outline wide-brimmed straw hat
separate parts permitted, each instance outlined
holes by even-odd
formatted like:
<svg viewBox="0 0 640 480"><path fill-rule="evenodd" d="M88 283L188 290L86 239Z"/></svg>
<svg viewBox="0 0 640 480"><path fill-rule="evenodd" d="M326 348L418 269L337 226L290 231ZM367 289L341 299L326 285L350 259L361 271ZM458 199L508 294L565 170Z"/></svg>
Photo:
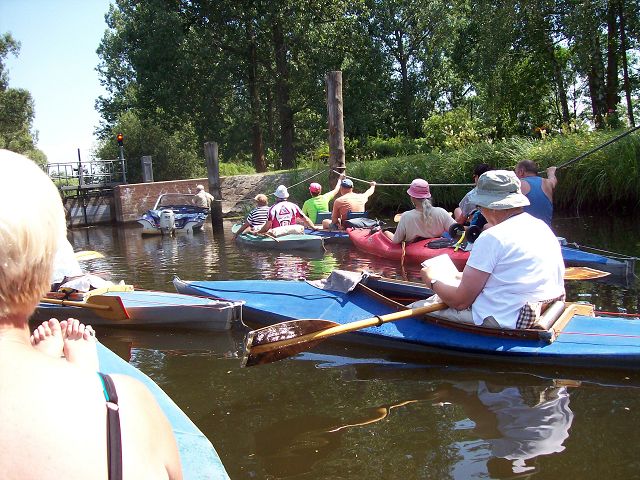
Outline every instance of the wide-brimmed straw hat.
<svg viewBox="0 0 640 480"><path fill-rule="evenodd" d="M286 186L282 185L279 185L276 189L274 193L274 194L277 198L284 199L288 198L289 196L288 190L287 190Z"/></svg>
<svg viewBox="0 0 640 480"><path fill-rule="evenodd" d="M409 188L407 192L411 197L421 199L426 199L431 198L429 183L425 180L419 178L412 181Z"/></svg>
<svg viewBox="0 0 640 480"><path fill-rule="evenodd" d="M505 170L493 170L485 173L480 176L476 187L469 196L469 202L475 205L496 210L502 210L512 208L528 206L530 203L526 196L522 194L520 181L514 172Z"/></svg>

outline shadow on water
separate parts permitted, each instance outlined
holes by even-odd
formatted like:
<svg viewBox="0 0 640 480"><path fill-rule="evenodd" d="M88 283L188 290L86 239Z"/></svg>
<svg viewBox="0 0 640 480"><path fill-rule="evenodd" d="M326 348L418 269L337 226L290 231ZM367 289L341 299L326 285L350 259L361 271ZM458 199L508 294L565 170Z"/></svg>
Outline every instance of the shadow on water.
<svg viewBox="0 0 640 480"><path fill-rule="evenodd" d="M640 467L636 449L640 425L635 413L640 410L637 379L624 373L550 368L532 371L526 365L455 363L443 355L417 361L368 348L331 342L287 360L258 367L240 369L240 355L246 330L240 327L223 333L102 329L97 332L104 343L153 378L213 442L231 478L370 479L514 478L518 477L599 479L637 477ZM419 279L419 268L410 266L402 273L397 263L365 255L345 245L330 245L321 257L292 252L260 252L237 248L228 230L214 236L209 225L200 234L171 237L142 238L137 226L74 229L69 236L76 250L99 250L106 258L85 261L87 269L109 272L114 280L122 279L141 288L173 290L170 282L175 274L185 279L321 279L336 268L374 271L392 278ZM640 257L640 226L604 219L600 222L590 219L559 219L554 226L566 239ZM600 310L638 312L637 283L626 286L588 282L567 283L570 298L592 301Z"/></svg>

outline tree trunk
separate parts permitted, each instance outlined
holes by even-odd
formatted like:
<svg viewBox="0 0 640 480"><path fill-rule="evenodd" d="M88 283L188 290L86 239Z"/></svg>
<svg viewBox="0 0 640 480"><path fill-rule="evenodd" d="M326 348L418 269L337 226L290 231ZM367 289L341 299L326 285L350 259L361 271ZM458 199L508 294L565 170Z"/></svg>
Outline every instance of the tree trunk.
<svg viewBox="0 0 640 480"><path fill-rule="evenodd" d="M590 36L590 46L589 69L587 73L587 77L593 117L594 122L596 129L601 129L605 127L604 116L606 113L606 97L604 77L604 67L600 50L600 43L597 34Z"/></svg>
<svg viewBox="0 0 640 480"><path fill-rule="evenodd" d="M619 102L618 89L618 56L619 52L618 45L617 22L617 0L609 2L607 8L607 58L606 81L605 89L606 93L606 114L609 121L615 121L617 115L616 108Z"/></svg>
<svg viewBox="0 0 640 480"><path fill-rule="evenodd" d="M331 71L326 76L328 123L329 159L329 185L335 185L338 175L334 171L342 173L345 171L345 158L344 135L342 85L342 71Z"/></svg>
<svg viewBox="0 0 640 480"><path fill-rule="evenodd" d="M629 122L632 127L635 127L635 123L633 109L631 94L631 87L628 74L627 55L626 26L623 2L618 2L618 9L620 21L620 47L623 71L623 83L627 106L627 111Z"/></svg>
<svg viewBox="0 0 640 480"><path fill-rule="evenodd" d="M282 28L278 20L274 18L272 25L272 32L274 45L276 69L276 101L279 115L281 139L281 148L282 164L283 168L295 168L294 134L294 125L293 112L290 105L289 82L289 76L287 60L287 49Z"/></svg>
<svg viewBox="0 0 640 480"><path fill-rule="evenodd" d="M570 116L568 104L567 95L564 79L560 65L556 56L552 41L552 40L547 32L544 33L544 41L547 54L552 65L554 77L558 92L559 100L561 108L561 120L562 124L568 126L570 123Z"/></svg>
<svg viewBox="0 0 640 480"><path fill-rule="evenodd" d="M257 173L264 172L268 169L266 167L261 124L261 108L259 92L257 81L257 69L258 65L255 29L251 19L249 19L247 23L248 57L248 83L250 94L252 125L252 151L253 163Z"/></svg>
<svg viewBox="0 0 640 480"><path fill-rule="evenodd" d="M397 31L395 32L397 47L397 60L400 67L401 81L401 96L400 100L401 104L401 110L404 117L406 134L412 138L416 137L415 127L413 123L411 87L408 76L408 59L406 58L402 36L402 32Z"/></svg>

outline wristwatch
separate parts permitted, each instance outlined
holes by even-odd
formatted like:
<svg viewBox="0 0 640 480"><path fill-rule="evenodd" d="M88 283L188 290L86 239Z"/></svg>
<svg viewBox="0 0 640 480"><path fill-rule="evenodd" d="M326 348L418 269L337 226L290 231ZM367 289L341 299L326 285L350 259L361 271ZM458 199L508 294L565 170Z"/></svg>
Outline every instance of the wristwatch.
<svg viewBox="0 0 640 480"><path fill-rule="evenodd" d="M438 280L437 279L433 279L430 281L430 285L432 289L433 287Z"/></svg>

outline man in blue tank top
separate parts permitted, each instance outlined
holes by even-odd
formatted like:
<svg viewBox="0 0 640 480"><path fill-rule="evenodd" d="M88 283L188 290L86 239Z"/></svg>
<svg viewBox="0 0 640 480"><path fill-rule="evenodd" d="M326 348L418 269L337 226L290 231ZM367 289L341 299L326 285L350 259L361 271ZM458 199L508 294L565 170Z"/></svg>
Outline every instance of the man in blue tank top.
<svg viewBox="0 0 640 480"><path fill-rule="evenodd" d="M553 212L553 192L557 184L557 179L555 173L557 167L553 166L546 169L547 179L538 176L538 167L536 163L530 160L523 160L516 165L515 172L518 177L521 181L521 191L528 199L531 205L524 207L524 211L542 220L550 226Z"/></svg>

